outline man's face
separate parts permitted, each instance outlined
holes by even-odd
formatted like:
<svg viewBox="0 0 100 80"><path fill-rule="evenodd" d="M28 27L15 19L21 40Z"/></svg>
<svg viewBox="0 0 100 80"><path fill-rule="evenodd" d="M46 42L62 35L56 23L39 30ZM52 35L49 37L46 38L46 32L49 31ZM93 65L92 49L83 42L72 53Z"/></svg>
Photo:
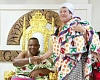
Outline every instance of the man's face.
<svg viewBox="0 0 100 80"><path fill-rule="evenodd" d="M33 55L36 55L37 54L40 47L40 46L37 40L29 40L28 45L29 52Z"/></svg>

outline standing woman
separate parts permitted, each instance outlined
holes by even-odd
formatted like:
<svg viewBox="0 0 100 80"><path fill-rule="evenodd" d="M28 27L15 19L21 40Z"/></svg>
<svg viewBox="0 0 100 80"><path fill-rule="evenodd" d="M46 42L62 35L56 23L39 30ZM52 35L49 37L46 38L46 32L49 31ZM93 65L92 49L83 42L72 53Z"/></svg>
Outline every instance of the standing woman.
<svg viewBox="0 0 100 80"><path fill-rule="evenodd" d="M92 68L91 63L92 65L91 59L92 51L98 53L100 53L100 46L99 37L97 33L94 30L89 24L87 21L83 21L78 17L73 17L74 12L74 8L72 4L70 3L63 3L61 7L59 13L60 18L62 22L62 26L57 29L53 37L53 45L52 49L47 52L43 55L41 57L43 60L53 55L54 60L56 69L57 69L58 75L58 76L57 80L89 80L89 75L90 75L92 71ZM88 44L88 48L87 50L87 46Z"/></svg>

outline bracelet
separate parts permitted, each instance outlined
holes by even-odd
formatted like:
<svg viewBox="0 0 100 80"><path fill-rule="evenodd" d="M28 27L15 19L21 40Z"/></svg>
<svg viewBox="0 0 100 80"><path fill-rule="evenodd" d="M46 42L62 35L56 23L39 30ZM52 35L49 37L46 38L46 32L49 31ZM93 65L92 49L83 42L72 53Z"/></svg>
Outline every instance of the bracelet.
<svg viewBox="0 0 100 80"><path fill-rule="evenodd" d="M30 57L29 58L29 64L32 64Z"/></svg>

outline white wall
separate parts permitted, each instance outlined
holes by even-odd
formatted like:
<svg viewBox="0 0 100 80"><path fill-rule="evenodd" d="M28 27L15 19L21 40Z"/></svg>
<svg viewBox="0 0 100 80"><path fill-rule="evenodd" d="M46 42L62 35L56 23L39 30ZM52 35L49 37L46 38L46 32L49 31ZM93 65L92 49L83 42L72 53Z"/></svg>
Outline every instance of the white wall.
<svg viewBox="0 0 100 80"><path fill-rule="evenodd" d="M2 62L0 62L0 80L4 80L3 76L4 78L4 72L6 71L10 71L11 70L15 71L15 66L14 68L11 62L6 63Z"/></svg>
<svg viewBox="0 0 100 80"><path fill-rule="evenodd" d="M98 31L100 31L100 0L89 0L89 3L92 4L92 21L91 19L92 23L92 26Z"/></svg>
<svg viewBox="0 0 100 80"><path fill-rule="evenodd" d="M57 4L55 3L59 4L60 2L60 4L64 2L66 2L66 0L41 0L43 1L39 0L0 0L0 4Z"/></svg>
<svg viewBox="0 0 100 80"><path fill-rule="evenodd" d="M88 0L81 0L83 1L77 0L66 0L66 2L69 2L75 4L80 4L78 3L83 4L88 4Z"/></svg>

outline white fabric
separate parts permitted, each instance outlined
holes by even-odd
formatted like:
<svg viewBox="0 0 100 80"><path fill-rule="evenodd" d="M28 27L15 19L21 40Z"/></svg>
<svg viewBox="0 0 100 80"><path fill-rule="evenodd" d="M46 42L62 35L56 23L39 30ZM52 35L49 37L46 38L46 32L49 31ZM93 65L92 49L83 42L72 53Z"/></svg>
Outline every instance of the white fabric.
<svg viewBox="0 0 100 80"><path fill-rule="evenodd" d="M63 3L61 6L62 7L60 8L65 7L69 9L69 12L70 10L73 15L74 11L74 6L70 3Z"/></svg>

